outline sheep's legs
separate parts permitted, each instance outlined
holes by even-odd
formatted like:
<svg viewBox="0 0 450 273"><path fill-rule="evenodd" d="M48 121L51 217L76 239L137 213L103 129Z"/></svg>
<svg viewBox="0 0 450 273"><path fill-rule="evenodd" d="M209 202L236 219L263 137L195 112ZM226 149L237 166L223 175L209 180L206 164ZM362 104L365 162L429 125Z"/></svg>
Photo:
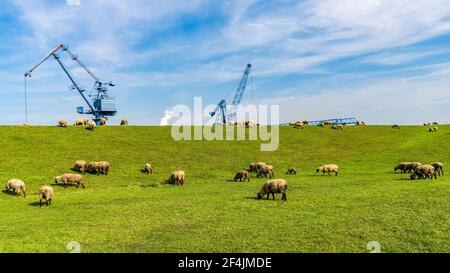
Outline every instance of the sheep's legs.
<svg viewBox="0 0 450 273"><path fill-rule="evenodd" d="M268 193L267 195L267 199L268 201L270 197L270 193Z"/></svg>
<svg viewBox="0 0 450 273"><path fill-rule="evenodd" d="M275 200L275 195L276 194L272 193L273 200Z"/></svg>

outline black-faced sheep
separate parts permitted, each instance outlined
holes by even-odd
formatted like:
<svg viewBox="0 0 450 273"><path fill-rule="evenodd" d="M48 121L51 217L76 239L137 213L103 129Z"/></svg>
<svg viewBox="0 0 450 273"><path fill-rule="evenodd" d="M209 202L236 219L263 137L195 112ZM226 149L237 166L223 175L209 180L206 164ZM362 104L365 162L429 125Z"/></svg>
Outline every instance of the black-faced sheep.
<svg viewBox="0 0 450 273"><path fill-rule="evenodd" d="M146 163L143 170L144 173L151 174L153 173L153 169L151 164L150 163Z"/></svg>
<svg viewBox="0 0 450 273"><path fill-rule="evenodd" d="M300 129L301 128L303 130L305 126L306 125L302 122L297 122L294 124L294 128L296 129Z"/></svg>
<svg viewBox="0 0 450 273"><path fill-rule="evenodd" d="M275 176L273 166L271 165L264 165L258 170L257 175L258 178L263 176L267 178L273 178Z"/></svg>
<svg viewBox="0 0 450 273"><path fill-rule="evenodd" d="M170 184L179 185L183 185L185 182L186 175L184 171L174 171L176 172L172 172L171 176L169 178L169 182Z"/></svg>
<svg viewBox="0 0 450 273"><path fill-rule="evenodd" d="M436 127L432 128L429 128L428 132L437 132L438 130L438 128Z"/></svg>
<svg viewBox="0 0 450 273"><path fill-rule="evenodd" d="M101 119L99 124L101 125L99 126L106 126L107 120L104 118Z"/></svg>
<svg viewBox="0 0 450 273"><path fill-rule="evenodd" d="M80 172L84 174L86 173L87 163L87 162L83 160L79 160L75 162L73 169L75 171Z"/></svg>
<svg viewBox="0 0 450 273"><path fill-rule="evenodd" d="M238 172L237 172L234 178L235 183L238 179L239 179L241 183L243 179L244 183L247 179L248 182L250 182L250 178L249 174L247 170L242 170Z"/></svg>
<svg viewBox="0 0 450 273"><path fill-rule="evenodd" d="M343 125L339 124L338 125L334 125L330 128L332 129L337 130L343 130Z"/></svg>
<svg viewBox="0 0 450 273"><path fill-rule="evenodd" d="M401 129L401 126L399 124L395 124L391 127L394 129Z"/></svg>
<svg viewBox="0 0 450 273"><path fill-rule="evenodd" d="M52 187L48 186L44 186L40 188L39 193L39 206L42 207L42 200L45 200L47 206L51 205L52 201L54 197L54 191Z"/></svg>
<svg viewBox="0 0 450 273"><path fill-rule="evenodd" d="M121 121L120 125L123 126L128 126L129 124L128 119L125 119L121 120Z"/></svg>
<svg viewBox="0 0 450 273"><path fill-rule="evenodd" d="M444 175L444 164L440 162L435 162L430 164L431 165L435 168L435 170L438 174L439 176Z"/></svg>
<svg viewBox="0 0 450 273"><path fill-rule="evenodd" d="M80 186L81 185L84 189L85 187L83 182L83 178L81 175L77 174L64 174L64 175L56 177L55 179L55 183L63 183L65 187L66 187L68 183L76 183L78 189Z"/></svg>
<svg viewBox="0 0 450 273"><path fill-rule="evenodd" d="M25 198L26 196L26 190L25 183L21 180L16 179L12 179L7 182L7 183L4 190L6 192L10 192L12 191L20 196L21 192Z"/></svg>
<svg viewBox="0 0 450 273"><path fill-rule="evenodd" d="M333 171L336 175L337 177L339 170L339 169L338 165L334 164L326 164L328 165L324 165L316 169L316 172L323 172L323 176L326 173L328 173L330 177L332 172L333 174Z"/></svg>
<svg viewBox="0 0 450 273"><path fill-rule="evenodd" d="M297 171L295 167L289 167L286 173L287 174L297 174Z"/></svg>
<svg viewBox="0 0 450 273"><path fill-rule="evenodd" d="M273 200L275 200L275 193L279 194L280 193L282 194L282 198L281 200L287 201L287 196L288 184L286 180L280 179L276 179L267 182L263 184L262 188L260 190L257 194L257 196L258 200L262 199L264 195L267 195L267 199L268 201L271 193L273 197Z"/></svg>

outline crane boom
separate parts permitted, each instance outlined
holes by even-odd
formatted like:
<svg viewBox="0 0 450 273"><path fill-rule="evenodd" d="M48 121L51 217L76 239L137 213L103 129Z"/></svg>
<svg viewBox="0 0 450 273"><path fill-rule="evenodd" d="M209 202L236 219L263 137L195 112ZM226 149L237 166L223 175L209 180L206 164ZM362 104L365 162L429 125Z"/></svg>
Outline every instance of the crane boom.
<svg viewBox="0 0 450 273"><path fill-rule="evenodd" d="M26 77L31 77L31 73L38 67L48 59L56 54L60 49L64 48L64 45L61 44L53 50L44 58L34 66L28 71L23 75Z"/></svg>

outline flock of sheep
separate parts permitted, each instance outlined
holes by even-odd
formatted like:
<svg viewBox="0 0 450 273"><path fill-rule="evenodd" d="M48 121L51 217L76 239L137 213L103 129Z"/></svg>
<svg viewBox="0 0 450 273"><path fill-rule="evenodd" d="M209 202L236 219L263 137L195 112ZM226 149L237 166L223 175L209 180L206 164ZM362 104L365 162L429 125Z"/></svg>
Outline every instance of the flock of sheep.
<svg viewBox="0 0 450 273"><path fill-rule="evenodd" d="M426 165L416 162L402 162L394 168L395 173L399 170L403 173L411 173L410 180L421 179L437 179L437 175L444 175L444 165L440 162L436 162ZM241 170L235 174L234 181L246 181L250 182L250 173L254 173L257 178L263 177L271 179L275 177L274 166L262 162L250 163L248 169ZM262 199L265 194L269 200L271 194L275 201L275 194L282 194L282 200L287 202L287 196L288 182L283 179L273 179L264 183L257 195L257 199ZM84 175L87 173L99 175L108 175L111 167L110 163L106 161L94 162L89 163L83 160L77 160L71 169ZM79 174L64 174L55 178L55 184L62 183L65 187L69 184L76 184L77 188L81 187L85 188L83 181L83 176ZM22 180L16 179L10 179L5 186L5 192L13 192L19 195L26 197L26 185ZM39 207L45 201L47 206L51 204L55 194L54 189L50 186L44 186L39 189ZM180 170L172 172L167 182L174 185L184 185L186 178L186 173ZM329 164L318 167L316 173L328 174L330 177L333 172L337 176L339 172L339 166L335 164ZM84 119L79 119L75 121L74 126L85 126L89 129L93 130L96 126L95 122ZM342 130L343 126L325 122L319 125L320 127L329 126L333 129ZM148 174L153 174L153 166L147 162L141 172ZM308 121L290 123L295 128L303 128L308 125ZM298 170L294 167L289 167L286 174L296 175ZM60 120L57 124L61 127L67 127L67 120ZM121 126L128 126L128 120L121 120ZM106 125L106 119L101 119L100 125ZM357 125L362 126L366 124L360 120ZM396 125L391 128L400 129L400 125ZM438 125L436 122L432 125ZM425 127L430 124L424 124Z"/></svg>
<svg viewBox="0 0 450 273"><path fill-rule="evenodd" d="M330 126L331 129L336 130L343 130L344 126L345 125L339 124L333 124L332 121L324 121L317 125L317 127L322 127ZM289 125L296 129L304 129L304 127L308 126L310 122L306 120L303 121L291 122L290 121ZM364 126L367 124L363 121L357 121L355 125L358 126Z"/></svg>
<svg viewBox="0 0 450 273"><path fill-rule="evenodd" d="M411 180L422 179L433 179L433 176L436 180L438 176L444 175L444 164L440 162L436 162L429 164L422 164L419 162L401 162L394 169L395 173L399 170L403 173L411 173L410 177Z"/></svg>
<svg viewBox="0 0 450 273"><path fill-rule="evenodd" d="M94 130L97 126L97 124L93 121L88 120L90 119L85 118L76 119L73 125L76 126L84 126L89 130ZM67 127L68 125L68 121L66 120L59 120L58 122L58 126L61 127ZM128 119L122 119L120 123L121 126L128 126L129 124ZM100 121L100 126L106 126L107 120L104 118L103 117Z"/></svg>

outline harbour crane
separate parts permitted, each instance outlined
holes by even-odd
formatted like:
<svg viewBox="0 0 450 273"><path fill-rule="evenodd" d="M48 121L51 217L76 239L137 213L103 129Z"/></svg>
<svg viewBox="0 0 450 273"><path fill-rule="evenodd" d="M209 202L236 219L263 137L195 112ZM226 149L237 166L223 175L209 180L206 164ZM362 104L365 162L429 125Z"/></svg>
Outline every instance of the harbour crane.
<svg viewBox="0 0 450 273"><path fill-rule="evenodd" d="M93 119L98 125L102 119L117 115L116 104L116 100L108 95L108 88L116 86L111 82L103 82L79 60L78 56L72 53L67 46L61 44L54 49L44 58L24 74L25 78L30 77L34 71L38 67L50 58L53 57L58 63L69 78L73 85L69 88L72 90L76 89L82 97L89 109L84 109L84 106L77 107L77 112L80 114L94 115ZM61 51L66 52L70 57L74 61L92 77L95 81L92 94L86 94L86 90L78 83L68 68L63 62L58 53Z"/></svg>
<svg viewBox="0 0 450 273"><path fill-rule="evenodd" d="M215 124L221 124L225 125L230 123L236 120L236 116L238 108L242 100L246 88L252 65L248 63L242 77L239 82L234 96L230 106L227 105L226 99L222 99L217 105L217 106L213 112L209 112L211 117L216 117L216 121Z"/></svg>

